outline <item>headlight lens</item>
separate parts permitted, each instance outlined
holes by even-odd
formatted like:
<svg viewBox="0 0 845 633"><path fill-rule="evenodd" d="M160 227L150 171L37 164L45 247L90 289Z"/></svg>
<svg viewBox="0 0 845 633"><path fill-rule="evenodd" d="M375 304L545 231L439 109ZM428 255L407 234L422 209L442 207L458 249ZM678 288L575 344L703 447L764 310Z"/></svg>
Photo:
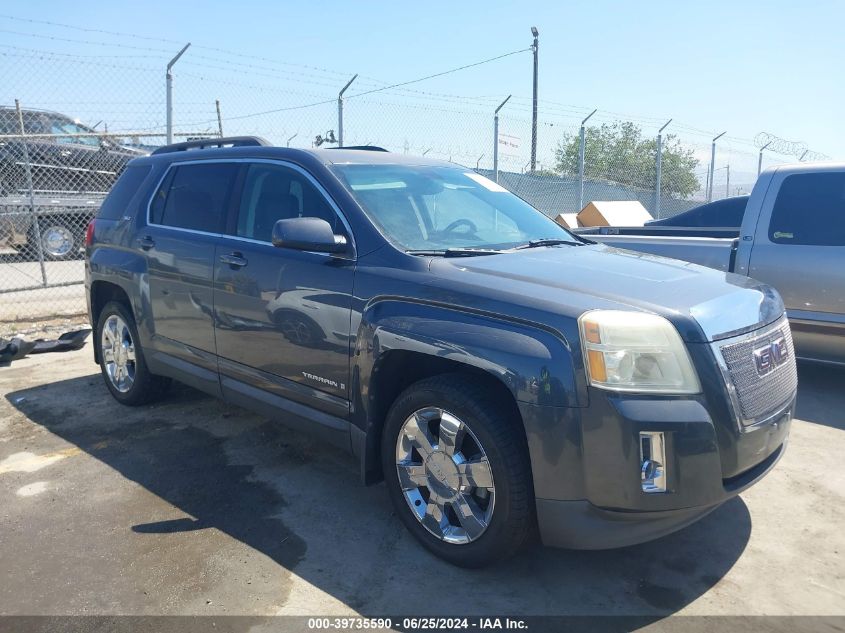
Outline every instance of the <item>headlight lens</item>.
<svg viewBox="0 0 845 633"><path fill-rule="evenodd" d="M578 320L588 377L592 385L606 389L629 392L688 394L701 392L700 384L687 350L674 326L664 318L653 314L625 311L597 310L584 313Z"/></svg>

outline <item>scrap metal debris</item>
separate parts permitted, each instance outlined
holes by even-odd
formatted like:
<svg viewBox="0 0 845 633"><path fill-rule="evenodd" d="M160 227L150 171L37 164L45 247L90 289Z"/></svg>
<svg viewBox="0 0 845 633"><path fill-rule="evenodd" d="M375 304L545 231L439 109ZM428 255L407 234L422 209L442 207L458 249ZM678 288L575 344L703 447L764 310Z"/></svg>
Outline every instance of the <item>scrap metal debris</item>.
<svg viewBox="0 0 845 633"><path fill-rule="evenodd" d="M30 354L71 351L81 349L84 345L87 338L91 332L90 328L83 329L64 333L56 339L49 340L45 339L37 339L30 341L17 337L10 339L0 338L0 367L5 367L10 365L12 361L21 359Z"/></svg>

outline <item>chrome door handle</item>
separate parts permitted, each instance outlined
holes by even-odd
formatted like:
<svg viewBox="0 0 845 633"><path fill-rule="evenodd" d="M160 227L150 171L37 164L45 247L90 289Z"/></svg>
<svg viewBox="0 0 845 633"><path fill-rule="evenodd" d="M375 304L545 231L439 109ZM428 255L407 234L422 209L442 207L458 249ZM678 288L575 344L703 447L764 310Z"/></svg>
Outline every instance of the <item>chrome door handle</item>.
<svg viewBox="0 0 845 633"><path fill-rule="evenodd" d="M247 265L248 261L239 253L235 252L227 255L221 255L219 258L220 262L228 265L233 268L241 268Z"/></svg>

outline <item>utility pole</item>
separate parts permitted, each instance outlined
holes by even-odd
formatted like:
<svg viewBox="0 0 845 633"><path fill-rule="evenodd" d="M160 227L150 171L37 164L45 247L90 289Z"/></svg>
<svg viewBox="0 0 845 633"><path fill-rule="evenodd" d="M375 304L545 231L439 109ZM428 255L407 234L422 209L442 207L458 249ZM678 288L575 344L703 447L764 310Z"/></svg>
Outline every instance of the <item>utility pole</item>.
<svg viewBox="0 0 845 633"><path fill-rule="evenodd" d="M493 159L494 179L498 184L499 178L498 157L499 119L499 112L508 101L512 95L509 95L496 109L494 113L494 144Z"/></svg>
<svg viewBox="0 0 845 633"><path fill-rule="evenodd" d="M757 175L759 179L761 171L762 165L763 151L774 141L770 141L762 146L759 151L758 162L758 168Z"/></svg>
<svg viewBox="0 0 845 633"><path fill-rule="evenodd" d="M723 136L727 132L722 132L712 139L711 152L711 159L707 197L707 202L712 201L713 185L715 166L715 161L716 141Z"/></svg>
<svg viewBox="0 0 845 633"><path fill-rule="evenodd" d="M343 95L344 93L358 76L357 72L346 84L341 90L338 95L338 147L343 147L344 145L343 113Z"/></svg>
<svg viewBox="0 0 845 633"><path fill-rule="evenodd" d="M655 203L654 205L656 218L660 220L661 192L662 160L662 131L673 121L670 118L669 121L660 128L658 132L656 144L656 172L655 195Z"/></svg>
<svg viewBox="0 0 845 633"><path fill-rule="evenodd" d="M173 78L172 71L172 67L185 52L191 44L187 43L179 52L177 55L170 60L166 67L166 139L168 145L172 143L173 117L172 90L172 82Z"/></svg>
<svg viewBox="0 0 845 633"><path fill-rule="evenodd" d="M536 27L532 26L531 31L534 37L532 46L533 54L533 93L532 116L531 160L530 161L532 173L536 170L537 134L538 100L538 37L539 33Z"/></svg>
<svg viewBox="0 0 845 633"><path fill-rule="evenodd" d="M597 107L586 117L582 121L579 133L579 153L578 157L579 179L579 201L578 210L583 209L584 203L584 184L585 162L585 143L586 139L585 134L585 124L597 111Z"/></svg>

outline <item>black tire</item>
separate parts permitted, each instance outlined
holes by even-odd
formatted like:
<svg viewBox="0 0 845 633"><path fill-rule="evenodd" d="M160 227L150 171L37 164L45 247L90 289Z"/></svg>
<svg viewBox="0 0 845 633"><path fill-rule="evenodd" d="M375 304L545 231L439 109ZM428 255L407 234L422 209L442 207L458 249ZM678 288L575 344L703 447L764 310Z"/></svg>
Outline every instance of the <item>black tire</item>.
<svg viewBox="0 0 845 633"><path fill-rule="evenodd" d="M134 318L131 312L124 304L117 302L108 302L100 313L95 333L94 344L99 346L98 353L99 363L105 384L115 399L122 404L130 406L140 406L157 400L165 395L170 385L171 379L153 374L147 369ZM104 357L103 340L103 331L107 321L113 316L117 316L125 323L134 349L134 375L132 385L126 390L118 389L108 372L107 363Z"/></svg>
<svg viewBox="0 0 845 633"><path fill-rule="evenodd" d="M477 378L462 374L446 374L425 379L413 384L400 394L388 412L382 439L382 466L389 496L397 514L407 529L431 552L450 563L464 567L481 567L510 557L532 541L536 533L536 518L530 461L521 421L509 413L514 409L505 402L498 391ZM400 483L396 460L397 442L404 423L413 413L428 407L435 407L451 413L467 426L487 457L495 488L495 502L487 528L474 540L459 544L445 542L430 532L412 510Z"/></svg>

